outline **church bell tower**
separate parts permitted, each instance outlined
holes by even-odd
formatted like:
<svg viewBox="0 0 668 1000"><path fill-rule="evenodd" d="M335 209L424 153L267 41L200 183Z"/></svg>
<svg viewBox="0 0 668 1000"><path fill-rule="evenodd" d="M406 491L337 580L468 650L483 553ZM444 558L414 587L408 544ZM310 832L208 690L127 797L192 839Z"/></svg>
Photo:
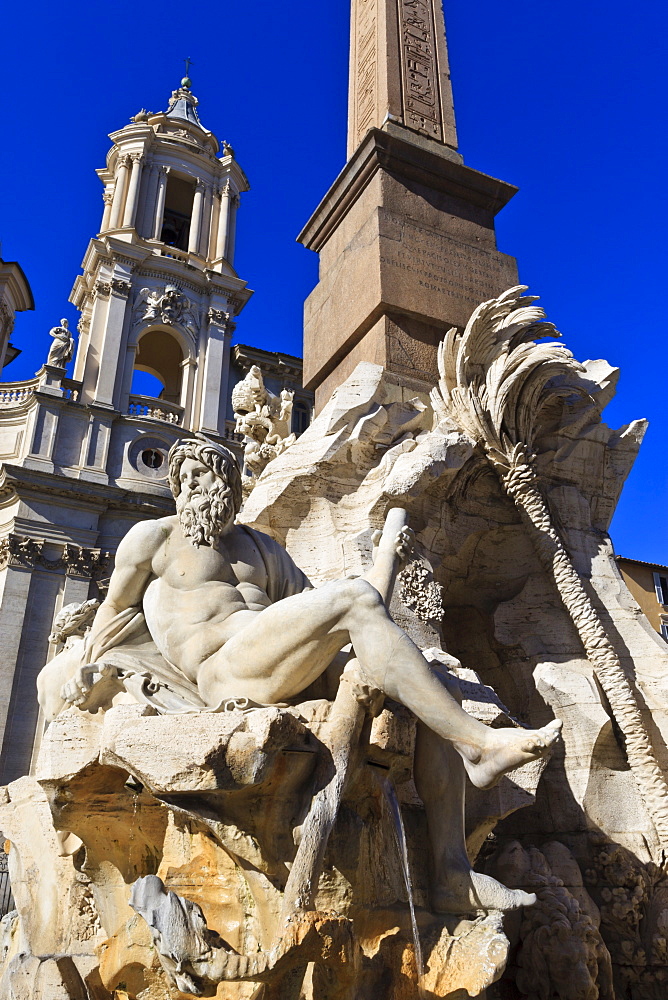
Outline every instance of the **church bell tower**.
<svg viewBox="0 0 668 1000"><path fill-rule="evenodd" d="M189 78L184 78L179 89L173 92L167 111L155 114L140 111L127 126L113 134L106 167L97 172L104 186L104 211L99 235L91 241L83 263L84 272L75 282L71 299L81 312L79 347L73 377L81 384L80 401L99 410L99 431L93 435L85 460L86 477L109 476L107 442L111 426L104 413L144 417L159 409L162 420L182 429L224 438L230 339L235 319L251 295L234 270L236 218L240 195L250 187L228 143L221 144L201 123ZM133 373L138 369L156 375L164 385L158 406L132 394Z"/></svg>
<svg viewBox="0 0 668 1000"><path fill-rule="evenodd" d="M43 727L37 715L36 675L57 648L48 642L55 617L64 606L102 596L117 544L135 522L173 512L167 476L167 453L176 439L197 431L235 446L234 422L225 418L229 395L230 345L236 318L252 294L234 268L236 220L240 197L250 186L231 149L202 124L189 78L184 78L162 113L138 112L126 126L112 133L106 166L97 172L103 185L104 209L99 232L90 242L70 299L81 313L73 373L65 370L76 345L65 320L50 332L55 340L45 364L31 380L0 384L0 635L0 782L5 783L28 772ZM154 390L137 387L138 373L152 374Z"/></svg>

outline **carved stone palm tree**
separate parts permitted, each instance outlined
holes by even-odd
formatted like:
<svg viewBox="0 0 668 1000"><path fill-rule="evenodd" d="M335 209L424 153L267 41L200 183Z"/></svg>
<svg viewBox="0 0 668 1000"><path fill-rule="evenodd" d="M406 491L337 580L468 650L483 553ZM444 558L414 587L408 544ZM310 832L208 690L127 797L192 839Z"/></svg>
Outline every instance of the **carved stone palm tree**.
<svg viewBox="0 0 668 1000"><path fill-rule="evenodd" d="M450 418L478 444L493 465L506 492L511 497L529 531L539 561L554 580L563 603L574 624L624 738L628 762L653 821L660 844L668 849L668 786L653 749L635 693L624 672L618 656L554 526L533 465L535 441L546 406L560 396L573 395L574 391L589 395L577 376L586 371L565 347L555 343L537 344L536 339L561 336L539 307L533 305L537 297L522 295L527 286L517 286L476 308L463 332L451 328L440 345L438 357L440 379L431 396L436 419Z"/></svg>

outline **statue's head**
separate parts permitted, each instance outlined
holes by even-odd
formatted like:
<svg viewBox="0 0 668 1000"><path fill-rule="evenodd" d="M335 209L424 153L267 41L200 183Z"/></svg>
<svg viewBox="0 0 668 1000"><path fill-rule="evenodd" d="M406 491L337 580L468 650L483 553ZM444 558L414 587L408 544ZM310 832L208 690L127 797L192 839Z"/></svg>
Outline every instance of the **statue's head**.
<svg viewBox="0 0 668 1000"><path fill-rule="evenodd" d="M229 449L201 436L177 442L171 449L168 457L170 486L174 496L181 527L186 537L197 547L203 544L212 546L228 526L233 523L242 503L242 491L241 474L235 457Z"/></svg>
<svg viewBox="0 0 668 1000"><path fill-rule="evenodd" d="M67 319L65 318L61 318L60 322L61 326L67 330L69 329L69 324Z"/></svg>

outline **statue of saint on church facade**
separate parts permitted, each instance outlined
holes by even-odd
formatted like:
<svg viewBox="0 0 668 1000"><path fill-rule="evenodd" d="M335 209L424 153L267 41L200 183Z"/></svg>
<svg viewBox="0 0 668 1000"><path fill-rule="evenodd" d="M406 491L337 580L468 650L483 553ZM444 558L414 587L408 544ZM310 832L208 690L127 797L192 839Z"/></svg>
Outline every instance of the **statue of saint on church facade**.
<svg viewBox="0 0 668 1000"><path fill-rule="evenodd" d="M75 346L75 341L69 328L69 324L67 319L64 318L60 320L60 325L54 327L49 331L49 335L53 338L53 342L50 348L47 359L46 364L54 367L65 368L66 364L72 359Z"/></svg>

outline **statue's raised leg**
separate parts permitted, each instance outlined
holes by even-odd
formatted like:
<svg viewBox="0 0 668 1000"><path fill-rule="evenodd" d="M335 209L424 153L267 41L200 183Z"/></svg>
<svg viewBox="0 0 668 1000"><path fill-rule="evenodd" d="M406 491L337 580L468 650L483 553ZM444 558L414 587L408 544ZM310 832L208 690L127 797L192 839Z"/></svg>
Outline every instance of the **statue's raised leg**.
<svg viewBox="0 0 668 1000"><path fill-rule="evenodd" d="M455 749L422 724L418 724L414 764L414 776L416 787L425 807L431 845L433 869L430 893L431 907L434 912L466 914L476 911L509 910L535 904L536 896L519 890L512 890L490 877L473 870L467 854L465 835L465 793L466 775L462 759Z"/></svg>

